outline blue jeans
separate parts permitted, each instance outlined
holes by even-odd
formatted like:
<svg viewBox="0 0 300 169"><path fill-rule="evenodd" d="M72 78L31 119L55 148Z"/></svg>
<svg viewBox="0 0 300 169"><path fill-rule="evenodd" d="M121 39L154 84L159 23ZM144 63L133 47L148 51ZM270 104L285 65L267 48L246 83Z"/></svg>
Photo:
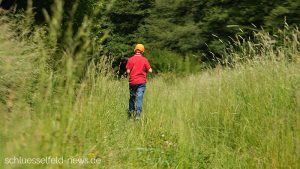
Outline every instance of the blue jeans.
<svg viewBox="0 0 300 169"><path fill-rule="evenodd" d="M136 111L136 115L139 116L142 111L142 106L144 93L146 89L146 85L145 83L143 84L136 84L138 85L129 84L130 95L129 104L129 113L134 113L132 112Z"/></svg>

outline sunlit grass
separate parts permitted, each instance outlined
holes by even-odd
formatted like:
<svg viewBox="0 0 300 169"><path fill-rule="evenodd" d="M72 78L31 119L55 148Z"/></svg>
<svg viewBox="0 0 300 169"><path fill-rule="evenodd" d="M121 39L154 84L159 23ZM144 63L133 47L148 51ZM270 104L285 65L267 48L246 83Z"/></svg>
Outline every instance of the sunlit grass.
<svg viewBox="0 0 300 169"><path fill-rule="evenodd" d="M72 59L72 47L61 54L63 59L58 72L49 69L46 60L54 53L43 43L43 34L35 35L36 40L40 40L41 44L28 44L11 41L13 35L6 37L8 33L13 31L1 26L1 31L0 62L10 68L1 67L1 85L2 95L1 112L3 124L1 128L1 158L14 157L35 158L48 156L70 158L96 158L101 160L100 165L90 164L81 165L77 164L21 165L7 165L1 160L3 168L152 168L299 168L300 162L300 132L299 115L300 109L299 100L300 94L299 41L295 38L280 47L275 51L269 46L253 49L254 43L247 42L247 46L240 41L243 50L237 52L233 50L228 56L239 61L225 60L226 67L219 67L183 77L176 77L176 75L161 75L148 80L144 103L144 110L141 121L131 121L127 119L127 108L129 94L127 79L114 80L111 75L108 62L105 58L98 65L90 65L84 77L79 81L76 75L78 61ZM6 58L20 58L42 58L31 60L22 60L23 65L18 62L8 62ZM24 72L25 81L20 80L23 76L13 76L20 71ZM86 51L76 53L79 58L85 56ZM10 99L11 90L15 91L17 97ZM296 29L291 36L299 38L299 33ZM14 70L16 65L20 66L20 70ZM19 49L14 49L16 44L20 45ZM6 86L13 83L17 86ZM282 57L289 54L289 58ZM241 62L240 58L247 58ZM31 62L34 66L28 67ZM13 74L7 77L7 73Z"/></svg>

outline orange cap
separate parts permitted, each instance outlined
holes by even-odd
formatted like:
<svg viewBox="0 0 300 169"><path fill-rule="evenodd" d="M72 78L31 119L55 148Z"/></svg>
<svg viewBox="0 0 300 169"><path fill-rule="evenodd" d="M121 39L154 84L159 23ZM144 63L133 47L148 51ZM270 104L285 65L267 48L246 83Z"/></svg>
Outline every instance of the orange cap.
<svg viewBox="0 0 300 169"><path fill-rule="evenodd" d="M134 50L135 53L138 49L141 53L144 53L145 49L143 44L137 44Z"/></svg>

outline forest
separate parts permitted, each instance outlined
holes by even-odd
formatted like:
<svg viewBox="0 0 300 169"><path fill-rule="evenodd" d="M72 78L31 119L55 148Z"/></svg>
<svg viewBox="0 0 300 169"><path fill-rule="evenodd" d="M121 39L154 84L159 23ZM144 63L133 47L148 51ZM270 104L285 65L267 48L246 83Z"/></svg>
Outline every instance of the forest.
<svg viewBox="0 0 300 169"><path fill-rule="evenodd" d="M200 169L271 168L300 168L300 0L239 0L111 0L0 0L0 169L80 169L127 168L180 169L195 168ZM130 82L131 72L125 73L125 65L134 52L135 45L143 43L146 49L143 59L148 58L153 73L142 70L144 80L139 93L144 99L138 103L143 112L129 117L132 95L132 90Z"/></svg>
<svg viewBox="0 0 300 169"><path fill-rule="evenodd" d="M192 69L200 69L207 66L213 66L223 57L226 52L226 48L232 44L236 39L243 39L250 40L254 32L262 29L275 34L286 25L293 26L299 26L300 20L300 3L296 0L276 0L272 1L264 0L243 1L227 0L220 1L216 0L205 1L199 0L128 0L124 1L106 0L102 1L96 0L66 0L63 5L64 11L59 43L61 48L65 45L63 41L69 22L72 21L72 28L76 32L81 25L85 17L87 17L92 20L91 26L93 27L90 36L96 39L97 42L105 46L98 51L111 56L115 59L114 66L124 71L124 65L128 57L132 55L133 46L138 43L144 43L147 49L145 55L149 55L150 60L153 62L157 72L176 71L182 71L177 64L183 64L187 57L189 62L197 63L195 65L188 63ZM47 23L45 17L45 12L52 16L56 12L51 10L51 6L55 0L34 0L29 4L24 0L2 0L1 7L14 10L15 13L26 10L28 6L32 6L35 24L42 25ZM201 63L207 63L200 66L198 65Z"/></svg>

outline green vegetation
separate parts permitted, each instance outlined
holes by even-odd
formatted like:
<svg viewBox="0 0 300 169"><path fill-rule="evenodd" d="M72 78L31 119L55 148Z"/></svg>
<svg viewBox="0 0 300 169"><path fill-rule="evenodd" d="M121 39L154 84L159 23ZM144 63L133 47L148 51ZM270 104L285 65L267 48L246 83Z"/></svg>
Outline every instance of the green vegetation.
<svg viewBox="0 0 300 169"><path fill-rule="evenodd" d="M69 26L63 37L61 36L62 4L57 3L53 8L57 11L56 15L48 19L48 27L34 27L28 18L19 19L17 25L4 15L1 15L0 40L0 107L2 121L0 137L0 168L40 168L150 168L300 168L300 74L299 59L300 51L300 30L287 27L273 36L263 31L255 33L252 42L238 38L226 51L227 53L215 69L209 69L180 77L172 73L160 74L149 80L145 97L143 117L140 121L128 121L127 116L128 88L127 79L114 80L110 58L103 56L97 49L105 48L90 36L92 22L86 18L77 31L73 32L73 25ZM101 164L69 164L29 165L5 164L5 158L12 157L35 158L48 156L70 158L96 158L101 160ZM182 63L189 64L191 61L177 59L172 62L160 65L168 69ZM163 58L162 56L171 57L171 52L163 50L153 55ZM188 71L189 66L179 68L183 71ZM64 45L61 49L60 43L63 39Z"/></svg>
<svg viewBox="0 0 300 169"><path fill-rule="evenodd" d="M92 37L95 38L95 42L104 46L101 52L114 58L114 66L117 67L121 64L121 74L124 66L123 64L132 53L132 49L136 43L144 43L148 51L157 50L155 51L165 50L181 57L186 58L192 56L190 60L196 59L193 63L195 65L202 62L213 65L217 63L215 58L220 58L224 56L224 51L229 44L228 42L237 35L247 39L253 35L252 32L263 28L272 34L276 34L279 29L283 29L285 21L290 26L299 26L300 20L300 3L295 0L254 0L248 1L212 0L208 1L202 0L128 0L124 1L108 0L78 0L74 1L70 0L61 1L55 0L30 0L28 4L26 0L1 0L0 7L16 9L16 13L23 10L26 10L28 6L33 8L35 23L41 25L45 24L45 19L44 14L46 10L51 17L51 6L56 2L63 3L62 8L67 12L62 13L61 34L58 39L60 44L60 48L65 48L64 39L71 23L75 33L81 25L87 15L93 24L90 24ZM168 71L158 65L154 65L161 70ZM193 69L192 65L189 69ZM177 72L181 70L173 70Z"/></svg>

